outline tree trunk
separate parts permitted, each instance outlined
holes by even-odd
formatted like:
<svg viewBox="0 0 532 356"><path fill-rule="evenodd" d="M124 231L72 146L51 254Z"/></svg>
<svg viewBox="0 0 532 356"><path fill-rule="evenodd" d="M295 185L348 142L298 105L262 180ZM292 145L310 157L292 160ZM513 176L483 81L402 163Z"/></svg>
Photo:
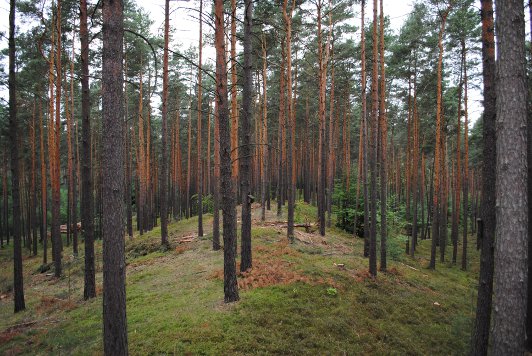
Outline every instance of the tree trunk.
<svg viewBox="0 0 532 356"><path fill-rule="evenodd" d="M208 99L207 112L207 154L206 161L207 159L206 168L207 166L206 173L206 189L204 190L207 195L211 195L212 194L211 179L211 112L210 99Z"/></svg>
<svg viewBox="0 0 532 356"><path fill-rule="evenodd" d="M527 347L528 351L532 351L532 280L531 282L532 274L532 230L530 227L528 230L528 279L527 302L527 317L526 321L527 339ZM532 86L529 81L528 92L528 105L527 138L527 154L528 176L527 182L528 192L527 196L528 198L528 202L532 202ZM532 221L532 209L528 208L528 222ZM529 13L532 17L532 0L528 1ZM532 66L532 47L530 47L531 60L528 64L530 69ZM480 190L484 192L484 185ZM530 25L532 27L532 21Z"/></svg>
<svg viewBox="0 0 532 356"><path fill-rule="evenodd" d="M463 52L461 60L460 81L458 91L458 114L457 125L456 148L456 163L455 174L454 193L452 225L451 238L453 245L452 263L456 265L457 257L459 228L460 208L461 180L461 172L462 168L461 161L461 127L462 105L462 88L463 84L462 80L465 52Z"/></svg>
<svg viewBox="0 0 532 356"><path fill-rule="evenodd" d="M33 237L32 243L33 251L33 256L37 256L37 232L36 228L37 222L36 223L37 218L36 209L37 204L36 189L36 140L35 136L36 122L36 103L34 98L32 121L30 127L30 134L31 156L31 172L30 195L30 210L31 230Z"/></svg>
<svg viewBox="0 0 532 356"><path fill-rule="evenodd" d="M186 217L187 219L191 217L190 195L191 175L191 161L192 157L191 156L192 128L192 119L191 94L190 96L189 102L188 123L188 130L187 128L188 135L187 146L188 144L187 155L187 166L186 189Z"/></svg>
<svg viewBox="0 0 532 356"><path fill-rule="evenodd" d="M132 191L131 187L132 183L131 168L132 164L131 143L131 137L129 120L127 86L126 82L127 80L127 61L124 57L124 73L125 77L124 86L124 92L125 116L123 121L124 125L125 152L124 159L126 167L125 170L125 179L124 200L126 207L126 223L127 233L130 239L133 238L132 206L132 201L131 197ZM137 199L134 204L138 204Z"/></svg>
<svg viewBox="0 0 532 356"><path fill-rule="evenodd" d="M74 256L78 257L78 231L77 227L78 219L77 211L78 203L78 190L77 185L79 180L77 175L79 164L78 144L77 146L78 139L77 120L74 114L75 105L74 96L74 69L75 51L73 46L72 51L72 57L70 61L70 99L72 123L72 142L71 144L73 148L72 153L73 168L72 177L72 216L74 228L73 231L73 252ZM73 43L75 39L75 34L73 34Z"/></svg>
<svg viewBox="0 0 532 356"><path fill-rule="evenodd" d="M262 157L262 181L261 204L261 221L265 221L266 217L266 202L269 195L269 188L268 184L269 180L269 162L270 158L268 154L269 153L268 136L267 100L267 57L265 36L263 34L261 38L262 58L263 62L262 75L263 80L262 83L263 98L262 119L262 135L261 144L263 154Z"/></svg>
<svg viewBox="0 0 532 356"><path fill-rule="evenodd" d="M281 54L280 77L279 112L278 135L278 166L277 197L277 216L279 219L282 215L283 193L283 177L284 163L282 158L286 149L285 142L283 137L285 133L285 125L286 121L285 114L285 38L281 42Z"/></svg>
<svg viewBox="0 0 532 356"><path fill-rule="evenodd" d="M464 72L464 144L464 153L463 170L464 174L463 181L463 186L464 190L463 195L463 208L464 212L463 231L462 256L462 264L461 268L465 271L467 268L467 240L468 214L467 216L468 208L468 194L469 164L468 133L468 88L467 65L467 58L465 45L465 41L462 39L462 44L463 60L464 64L463 68Z"/></svg>
<svg viewBox="0 0 532 356"><path fill-rule="evenodd" d="M242 101L241 138L242 146L240 150L241 155L240 160L240 185L242 201L241 230L241 260L240 271L243 272L252 267L251 234L251 187L250 183L251 177L251 118L253 114L251 109L252 99L252 87L253 83L252 78L252 44L251 40L253 7L251 0L245 0L244 23L244 32L243 49L244 53L243 66L243 86Z"/></svg>
<svg viewBox="0 0 532 356"><path fill-rule="evenodd" d="M144 127L143 98L143 75L141 71L140 75L139 86L138 122L138 139L137 162L137 172L139 183L139 196L137 210L137 215L139 234L142 236L147 227L146 208L147 193L146 186L146 166L145 141L144 137L145 133Z"/></svg>
<svg viewBox="0 0 532 356"><path fill-rule="evenodd" d="M219 117L218 100L215 101L214 118L214 184L213 191L214 189L213 206L213 250L218 251L220 248L220 240L219 221L220 199L220 142L219 121Z"/></svg>
<svg viewBox="0 0 532 356"><path fill-rule="evenodd" d="M294 216L295 194L295 186L293 183L293 169L295 157L294 156L294 151L295 139L293 136L294 130L293 109L292 74L291 41L292 43L292 15L295 5L295 0L291 1L290 9L287 13L288 0L283 0L283 16L285 25L286 47L286 51L287 99L287 119L288 123L287 138L288 145L286 146L287 154L287 174L288 210L287 237L289 242L294 242Z"/></svg>
<svg viewBox="0 0 532 356"><path fill-rule="evenodd" d="M370 193L370 212L371 216L370 227L369 264L369 271L373 278L377 276L376 234L377 230L377 178L378 172L377 168L378 134L378 48L377 26L378 28L377 15L378 9L377 0L373 0L373 36L372 71L372 79L371 83L372 101L371 114L370 161L371 182Z"/></svg>
<svg viewBox="0 0 532 356"><path fill-rule="evenodd" d="M414 86L413 113L412 117L413 125L413 132L412 157L413 155L411 170L411 190L413 193L413 206L412 229L410 252L411 257L414 258L417 243L418 231L418 212L419 190L418 180L419 174L419 120L417 108L417 80L416 76L417 72L417 65L414 69Z"/></svg>
<svg viewBox="0 0 532 356"><path fill-rule="evenodd" d="M238 139L239 117L237 93L237 77L236 30L237 14L236 16L237 4L236 0L231 0L231 45L230 49L231 69L231 108L230 112L231 116L231 149L232 169L232 173L234 188L238 190L237 180L239 165L238 157L239 159Z"/></svg>
<svg viewBox="0 0 532 356"><path fill-rule="evenodd" d="M203 236L203 203L202 192L203 178L202 159L203 157L201 152L202 144L202 120L203 116L202 109L202 15L203 1L200 0L200 5L199 40L198 79L198 111L197 134L197 175L198 189L197 193L198 199L198 236Z"/></svg>
<svg viewBox="0 0 532 356"><path fill-rule="evenodd" d="M103 316L104 352L108 355L128 355L126 311L125 269L123 209L124 172L123 167L123 135L122 131L123 109L123 68L123 6L122 1L104 0L103 7L103 38L102 71L104 75L102 81L102 109L103 113L102 130L102 145L103 149L102 162L103 173L102 182L103 195L106 201L103 205Z"/></svg>
<svg viewBox="0 0 532 356"><path fill-rule="evenodd" d="M492 352L496 355L522 355L525 351L527 292L528 210L527 195L527 164L526 160L527 144L527 99L525 61L525 28L523 1L496 1L497 14L496 23L498 42L496 100L497 153L496 174L496 221L503 222L496 225L495 252L494 306Z"/></svg>
<svg viewBox="0 0 532 356"><path fill-rule="evenodd" d="M167 190L168 177L167 170L167 133L168 99L168 69L169 35L169 0L165 0L165 12L164 35L163 73L162 117L162 122L161 163L159 199L161 215L160 213L161 225L161 245L167 247L169 243L168 242L168 197Z"/></svg>
<svg viewBox="0 0 532 356"><path fill-rule="evenodd" d="M480 258L479 286L478 291L474 334L471 349L471 355L487 355L488 351L493 289L494 257L494 241L496 226L496 163L497 158L496 143L496 123L495 54L493 0L481 0L482 42L484 110L483 119L483 162L492 162L482 166L482 188L481 217L483 225Z"/></svg>
<svg viewBox="0 0 532 356"><path fill-rule="evenodd" d="M384 53L385 49L384 36L384 25L383 0L380 0L380 63L381 67L380 90L380 109L379 111L381 155L380 166L380 190L381 218L381 251L380 271L387 271L387 124L386 103L385 62ZM415 206L414 217L417 213L415 204ZM417 176L417 168L414 172ZM413 243L415 246L415 239L413 239ZM417 152L417 147L414 148Z"/></svg>
<svg viewBox="0 0 532 356"><path fill-rule="evenodd" d="M451 9L450 4L445 11L441 15L441 20L438 40L439 54L437 70L436 119L436 136L435 143L434 166L434 183L433 200L432 204L433 210L431 256L429 268L435 269L436 263L436 249L439 236L441 209L441 200L442 196L441 191L441 178L443 163L442 159L443 155L443 140L442 136L443 132L442 97L442 80L443 44L443 38L447 17Z"/></svg>
<svg viewBox="0 0 532 356"><path fill-rule="evenodd" d="M370 237L369 216L369 202L368 185L369 181L367 177L368 171L368 135L366 89L367 82L366 75L366 61L365 38L364 12L365 8L365 0L361 0L361 83L361 133L360 137L361 141L362 155L361 154L362 161L361 165L358 166L362 168L362 176L364 200L364 257L369 257L369 241Z"/></svg>
<svg viewBox="0 0 532 356"><path fill-rule="evenodd" d="M39 115L40 137L40 162L41 184L41 220L40 233L41 239L43 246L43 264L47 264L47 226L46 228L47 218L46 208L47 200L47 187L46 168L46 164L44 144L44 128L42 110L42 103L43 102L39 101ZM5 223L7 224L7 219Z"/></svg>
<svg viewBox="0 0 532 356"><path fill-rule="evenodd" d="M9 25L9 75L8 79L9 95L9 134L11 150L12 196L14 249L13 249L14 283L13 282L14 295L14 313L25 310L25 306L23 280L23 270L21 244L20 218L21 214L19 187L19 157L17 108L16 95L16 82L15 63L16 57L15 34L15 0L10 0Z"/></svg>
<svg viewBox="0 0 532 356"><path fill-rule="evenodd" d="M332 26L332 14L329 10L329 33L325 47L325 54L323 49L321 24L323 3L319 0L317 4L318 16L318 29L318 51L319 73L319 112L318 112L320 128L319 129L319 162L318 166L319 171L318 176L318 214L320 235L325 237L325 225L326 197L327 175L326 148L326 120L325 113L326 105L325 101L327 72L327 65L329 61ZM332 7L330 0L329 3Z"/></svg>
<svg viewBox="0 0 532 356"><path fill-rule="evenodd" d="M62 240L60 232L60 177L61 173L60 166L60 156L59 156L61 132L61 87L62 75L61 54L62 50L61 43L61 0L57 1L57 11L55 24L56 40L57 45L55 49L56 56L55 65L56 70L55 81L55 119L53 131L54 136L54 140L52 148L52 155L54 163L53 167L54 175L52 179L52 220L51 233L54 265L55 269L54 271L55 277L61 277Z"/></svg>
<svg viewBox="0 0 532 356"><path fill-rule="evenodd" d="M73 62L70 60L70 93L65 95L65 111L67 122L67 152L68 156L67 160L68 186L68 202L67 236L67 245L71 237L73 239L73 234L76 229L73 231L72 227L76 222L74 218L74 211L75 207L74 202L74 173L75 155L73 143L74 138L73 131L74 112L73 99L73 71ZM77 238L75 245L73 241L73 252L77 256ZM72 53L74 53L74 49L72 49Z"/></svg>
<svg viewBox="0 0 532 356"><path fill-rule="evenodd" d="M232 185L231 152L229 118L229 112L227 94L227 81L225 51L224 35L223 4L223 0L215 0L215 36L216 58L216 99L218 103L218 108L220 139L220 163L222 204L223 220L224 262L224 302L228 303L238 301L239 299L236 270L235 256L236 248L236 211L234 193Z"/></svg>
<svg viewBox="0 0 532 356"><path fill-rule="evenodd" d="M327 218L326 225L329 229L331 227L332 207L332 198L334 187L334 157L335 153L334 124L334 113L335 78L334 53L334 41L331 47L331 85L329 97L329 113L328 148L327 173L327 183L326 200Z"/></svg>

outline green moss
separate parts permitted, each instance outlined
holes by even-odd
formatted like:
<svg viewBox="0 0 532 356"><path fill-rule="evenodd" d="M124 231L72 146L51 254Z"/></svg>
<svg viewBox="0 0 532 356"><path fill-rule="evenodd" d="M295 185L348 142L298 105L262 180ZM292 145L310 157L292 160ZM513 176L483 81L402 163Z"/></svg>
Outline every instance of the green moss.
<svg viewBox="0 0 532 356"><path fill-rule="evenodd" d="M231 305L223 304L223 283L218 277L223 269L223 251L212 251L211 214L205 214L205 236L186 244L177 244L181 237L193 234L197 226L197 217L169 224L169 235L172 249L161 252L159 229L126 240L127 272L127 309L129 346L131 354L178 354L213 355L286 354L310 355L375 354L395 355L410 354L463 354L467 352L472 323L478 268L478 254L470 242L471 271L464 271L450 263L438 263L435 272L426 268L430 254L430 241L420 241L414 260L404 254L404 240L393 227L389 241L389 273L380 273L375 281L367 278L367 259L362 257L363 241L335 228L328 229L324 244L286 244L285 230L271 226L254 226L252 230L254 257L273 264L284 261L280 268L288 268L307 277L309 282L269 285L240 292L241 301ZM0 345L0 353L89 354L102 354L102 295L91 301L83 301L83 248L77 259L68 259L64 277L59 280L36 272L43 256L24 259L27 309L24 313L13 314L11 297L0 301L0 333L10 326L32 321L38 322L20 330ZM9 292L11 281L11 246L0 252L0 294ZM316 209L299 201L296 209L297 221L315 221ZM102 275L101 241L96 242L97 284L101 292ZM69 256L70 248L65 248L65 256ZM174 246L184 247L177 253Z"/></svg>

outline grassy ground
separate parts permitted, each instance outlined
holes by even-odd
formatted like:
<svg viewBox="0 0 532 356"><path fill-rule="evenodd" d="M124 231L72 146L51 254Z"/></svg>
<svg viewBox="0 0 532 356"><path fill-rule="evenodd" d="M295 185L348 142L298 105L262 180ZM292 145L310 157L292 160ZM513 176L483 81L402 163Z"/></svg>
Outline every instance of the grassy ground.
<svg viewBox="0 0 532 356"><path fill-rule="evenodd" d="M375 281L368 277L366 259L362 257L363 241L331 227L325 238L298 229L296 243L286 243L286 230L273 213L269 213L266 225L260 222L258 208L253 211L253 270L239 277L240 302L229 305L223 304L223 257L221 251L212 251L212 215L205 216L206 236L180 245L181 238L195 234L197 218L172 223L169 227L172 250L165 252L159 249L159 229L127 241L127 307L129 350L132 355L157 354L223 355L274 354L315 355L320 354L443 355L466 354L471 335L478 267L478 256L471 242L469 272L447 263L438 264L435 272L426 268L430 254L430 241L421 241L415 260L405 256L403 239L391 221L389 273L380 273ZM74 258L66 247L64 275L59 281L49 273L38 273L42 257L24 259L24 278L27 311L13 315L11 248L0 250L0 354L102 354L101 243L97 241L97 299L83 302L83 255ZM315 208L299 202L295 218L300 222L315 221Z"/></svg>

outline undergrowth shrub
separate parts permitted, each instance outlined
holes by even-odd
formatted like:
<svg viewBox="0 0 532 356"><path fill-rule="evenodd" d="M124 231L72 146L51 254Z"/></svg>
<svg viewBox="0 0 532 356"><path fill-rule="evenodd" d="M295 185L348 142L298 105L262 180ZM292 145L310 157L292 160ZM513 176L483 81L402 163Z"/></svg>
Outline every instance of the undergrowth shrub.
<svg viewBox="0 0 532 356"><path fill-rule="evenodd" d="M347 192L342 181L336 181L335 188L333 194L333 211L336 215L336 226L339 228L352 234L356 225L356 232L357 236L362 237L364 234L364 218L363 203L361 197L359 197L359 201L355 203L356 197L356 188L354 184L351 184Z"/></svg>

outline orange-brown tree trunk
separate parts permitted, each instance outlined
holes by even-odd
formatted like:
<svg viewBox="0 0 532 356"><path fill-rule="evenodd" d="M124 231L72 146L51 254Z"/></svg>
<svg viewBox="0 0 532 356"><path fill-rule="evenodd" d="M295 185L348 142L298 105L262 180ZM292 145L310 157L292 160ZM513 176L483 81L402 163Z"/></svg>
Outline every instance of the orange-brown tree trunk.
<svg viewBox="0 0 532 356"><path fill-rule="evenodd" d="M380 107L379 111L380 141L381 159L379 163L380 165L380 194L381 216L381 246L380 253L381 251L380 271L387 271L387 125L386 102L385 63L384 50L385 52L384 28L383 0L380 0L380 69L381 73L380 82ZM415 149L417 153L417 146L415 146ZM417 175L417 170L413 173ZM413 244L415 244L415 240L414 238ZM413 214L416 215L417 211Z"/></svg>
<svg viewBox="0 0 532 356"><path fill-rule="evenodd" d="M203 157L201 152L202 144L202 120L203 116L202 109L202 45L202 17L203 1L200 0L200 8L199 15L200 13L199 32L199 46L198 69L198 98L197 109L198 113L197 126L197 174L198 189L197 193L198 199L198 236L203 236L203 203L202 192L203 178L202 159Z"/></svg>
<svg viewBox="0 0 532 356"><path fill-rule="evenodd" d="M295 194L295 185L292 177L293 175L295 141L294 132L294 125L293 108L292 73L291 43L292 33L292 16L295 5L295 0L291 1L291 6L289 11L287 11L288 1L284 0L283 3L283 16L285 25L286 47L286 66L287 88L287 119L288 123L287 138L290 147L285 146L287 151L287 171L288 213L287 236L289 241L293 243L294 237L294 216Z"/></svg>
<svg viewBox="0 0 532 356"><path fill-rule="evenodd" d="M57 2L56 20L54 24L55 40L55 97L55 119L53 122L53 144L51 147L53 153L51 156L54 162L53 166L52 189L52 215L51 236L52 240L54 265L55 268L54 273L56 277L61 277L61 265L62 242L60 232L60 158L59 154L60 146L61 120L61 91L62 73L61 54L62 50L61 41L61 0Z"/></svg>
<svg viewBox="0 0 532 356"><path fill-rule="evenodd" d="M438 42L439 53L437 69L437 83L436 106L436 134L435 143L434 166L434 182L432 207L433 211L432 232L431 258L429 268L435 269L436 263L436 249L440 234L440 223L442 190L441 183L441 178L443 162L443 150L444 142L443 133L442 94L442 82L443 50L443 39L446 21L452 5L449 5L445 11L441 14L441 18Z"/></svg>
<svg viewBox="0 0 532 356"><path fill-rule="evenodd" d="M237 179L239 171L239 164L238 159L239 155L238 142L239 117L237 95L237 79L236 44L236 13L237 7L236 0L231 0L231 37L230 35L231 43L230 53L231 63L231 141L231 149L232 171L232 175L234 182L234 188L238 191Z"/></svg>
<svg viewBox="0 0 532 356"><path fill-rule="evenodd" d="M269 160L268 151L268 131L267 108L267 61L266 42L264 34L261 37L262 61L262 93L263 91L262 100L262 126L261 135L262 165L261 169L262 173L261 208L261 220L265 222L266 216L266 204L268 185L269 178L268 165Z"/></svg>
<svg viewBox="0 0 532 356"><path fill-rule="evenodd" d="M167 184L168 180L167 167L167 133L168 99L168 69L169 35L169 6L169 0L165 0L165 12L164 33L163 66L163 84L162 107L162 123L161 172L159 203L160 208L161 230L161 244L164 246L168 246L168 202ZM201 11L200 13L200 20L201 18Z"/></svg>

